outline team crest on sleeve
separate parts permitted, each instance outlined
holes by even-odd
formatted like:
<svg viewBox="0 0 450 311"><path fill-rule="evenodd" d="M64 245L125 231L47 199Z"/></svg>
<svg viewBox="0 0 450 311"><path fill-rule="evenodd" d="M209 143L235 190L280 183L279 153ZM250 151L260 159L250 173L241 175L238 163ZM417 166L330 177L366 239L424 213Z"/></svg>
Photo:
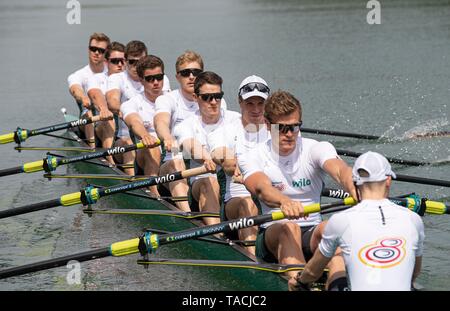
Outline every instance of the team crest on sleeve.
<svg viewBox="0 0 450 311"><path fill-rule="evenodd" d="M369 266L373 268L389 268L397 265L402 262L406 255L406 247L405 249L406 242L404 238L396 237L390 237L386 238L380 239L373 243L365 246L360 249L358 253L358 257L360 261L364 264Z"/></svg>
<svg viewBox="0 0 450 311"><path fill-rule="evenodd" d="M272 186L276 188L281 192L282 192L286 189L286 185L282 182L272 182Z"/></svg>

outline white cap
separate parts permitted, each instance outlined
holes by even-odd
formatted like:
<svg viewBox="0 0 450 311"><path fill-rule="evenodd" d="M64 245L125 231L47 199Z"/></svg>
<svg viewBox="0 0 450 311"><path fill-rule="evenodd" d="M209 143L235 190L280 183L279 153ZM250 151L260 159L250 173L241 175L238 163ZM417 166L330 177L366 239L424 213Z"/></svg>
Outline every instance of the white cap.
<svg viewBox="0 0 450 311"><path fill-rule="evenodd" d="M359 186L367 182L377 182L386 180L388 175L396 178L396 174L392 171L391 166L386 158L382 155L376 152L369 151L365 153L358 157L354 164L352 172L353 177L353 181ZM358 172L361 169L365 170L369 176L365 177L360 176Z"/></svg>
<svg viewBox="0 0 450 311"><path fill-rule="evenodd" d="M269 92L262 92L260 91L256 88L249 92L247 92L243 94L241 94L241 90L244 86L249 84L252 83L260 83L266 86L268 90L270 90L266 81L260 77L255 75L251 75L251 76L246 77L241 83L239 87L239 94L244 100L249 98L253 96L257 96L263 98L264 100L268 98Z"/></svg>

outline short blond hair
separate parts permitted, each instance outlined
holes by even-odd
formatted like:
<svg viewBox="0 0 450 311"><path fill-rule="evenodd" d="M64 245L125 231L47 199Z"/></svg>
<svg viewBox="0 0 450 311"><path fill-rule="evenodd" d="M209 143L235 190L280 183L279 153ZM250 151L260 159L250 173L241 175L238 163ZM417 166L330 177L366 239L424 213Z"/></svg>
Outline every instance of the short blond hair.
<svg viewBox="0 0 450 311"><path fill-rule="evenodd" d="M184 63L196 62L199 64L202 70L204 69L204 66L202 58L199 54L191 50L186 50L183 54L178 57L175 65L176 67L176 72L178 72L181 65L186 64Z"/></svg>
<svg viewBox="0 0 450 311"><path fill-rule="evenodd" d="M286 91L278 90L273 93L266 99L265 104L265 109L264 114L265 118L270 121L274 119L279 117L288 115L296 111L300 112L299 113L299 122L302 118L302 110L300 101L294 97L291 93Z"/></svg>
<svg viewBox="0 0 450 311"><path fill-rule="evenodd" d="M90 37L89 41L89 45L91 44L92 40L101 41L106 42L108 46L110 43L110 39L106 34L98 32L94 32Z"/></svg>

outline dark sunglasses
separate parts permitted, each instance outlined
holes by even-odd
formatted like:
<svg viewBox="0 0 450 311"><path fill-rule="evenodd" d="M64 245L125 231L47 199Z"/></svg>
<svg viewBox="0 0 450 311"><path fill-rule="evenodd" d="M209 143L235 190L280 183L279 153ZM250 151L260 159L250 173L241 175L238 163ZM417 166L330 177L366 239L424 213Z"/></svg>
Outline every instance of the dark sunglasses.
<svg viewBox="0 0 450 311"><path fill-rule="evenodd" d="M140 59L128 59L127 61L130 66L132 66L136 65L139 60Z"/></svg>
<svg viewBox="0 0 450 311"><path fill-rule="evenodd" d="M123 65L125 63L125 59L123 58L110 58L108 61L113 64L116 65L120 64L119 63Z"/></svg>
<svg viewBox="0 0 450 311"><path fill-rule="evenodd" d="M290 131L293 133L297 133L302 125L302 121L298 122L300 123L289 124L271 123L274 125L278 126L279 131L284 134L286 134Z"/></svg>
<svg viewBox="0 0 450 311"><path fill-rule="evenodd" d="M216 99L214 100L219 101L223 98L224 92L219 92L221 93L211 93L197 94L203 101L207 101L209 102L213 100L211 99Z"/></svg>
<svg viewBox="0 0 450 311"><path fill-rule="evenodd" d="M191 69L187 68L189 69L185 69L178 71L178 75L179 74L183 77L188 77L192 74L195 78L196 77L204 70L198 69Z"/></svg>
<svg viewBox="0 0 450 311"><path fill-rule="evenodd" d="M240 97L241 96L256 89L261 92L267 94L271 93L270 92L270 90L268 86L262 83L254 82L256 83L249 83L240 88L239 93Z"/></svg>
<svg viewBox="0 0 450 311"><path fill-rule="evenodd" d="M99 54L104 54L106 51L106 49L98 47L93 46L89 46L89 50L94 53L97 52L101 53Z"/></svg>
<svg viewBox="0 0 450 311"><path fill-rule="evenodd" d="M164 73L160 73L162 74L148 75L144 77L144 78L146 82L151 82L156 81L154 80L160 81L164 79Z"/></svg>

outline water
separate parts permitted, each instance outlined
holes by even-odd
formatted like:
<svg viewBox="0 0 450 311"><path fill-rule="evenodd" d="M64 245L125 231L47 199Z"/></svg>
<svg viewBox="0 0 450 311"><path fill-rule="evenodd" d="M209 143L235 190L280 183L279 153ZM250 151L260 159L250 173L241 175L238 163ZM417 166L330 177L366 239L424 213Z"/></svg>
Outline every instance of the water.
<svg viewBox="0 0 450 311"><path fill-rule="evenodd" d="M150 52L163 58L172 85L176 85L174 66L176 57L187 49L193 49L203 56L207 70L215 71L223 77L225 96L231 107L236 110L236 93L241 80L249 74L262 75L273 90L282 89L292 92L303 102L304 127L388 136L388 140L373 142L308 134L304 136L330 140L339 148L359 151L376 150L388 156L421 161L450 160L450 138L404 139L409 134L449 129L450 68L449 64L450 46L450 1L382 1L381 25L367 25L366 20L366 2L361 0L335 1L270 1L266 0L156 1L92 1L82 4L81 25L67 25L65 1L38 1L1 1L0 6L0 56L1 62L0 89L2 113L0 117L1 132L5 133L19 126L33 128L61 122L59 110L65 105L72 114L76 109L67 89L67 75L86 64L88 36L95 31L103 31L113 39L125 43L133 38L147 42ZM23 264L101 246L136 235L140 229L122 218L86 218L77 207L57 209L9 219L0 223L0 266ZM137 289L187 289L207 289L211 287L193 277L178 278L180 271L185 275L195 275L195 268L154 267L152 283L134 263L135 257L114 259L89 264L86 278L80 286L67 285L64 268L0 282L0 288L8 290ZM450 220L449 216L425 216L426 238L423 271L418 281L429 290L450 290L448 257L450 242L448 238ZM1 178L0 207L5 208L54 198L62 194L77 191L82 182L64 180L46 181L39 173ZM396 182L392 194L412 192L449 204L450 192L448 188ZM449 180L450 164L435 166L415 167L393 166L398 173L438 179ZM19 154L9 145L3 145L1 167L10 167L42 158L44 152L26 151ZM54 138L34 137L26 144L36 146L61 146L61 142ZM354 159L346 158L351 165Z"/></svg>

